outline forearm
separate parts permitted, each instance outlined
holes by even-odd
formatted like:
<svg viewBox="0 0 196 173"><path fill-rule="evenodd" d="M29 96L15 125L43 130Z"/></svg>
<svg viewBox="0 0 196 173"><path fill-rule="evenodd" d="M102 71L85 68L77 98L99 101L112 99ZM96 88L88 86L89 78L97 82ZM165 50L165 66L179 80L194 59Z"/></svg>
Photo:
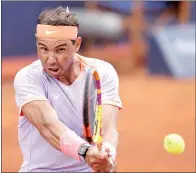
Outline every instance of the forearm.
<svg viewBox="0 0 196 173"><path fill-rule="evenodd" d="M78 160L80 160L78 153L79 148L82 144L87 143L87 142L78 136L75 132L68 128L62 123L57 122L53 122L53 123L46 127L46 129L41 132L43 133L40 133L53 147L67 155L72 157ZM60 130L64 128L66 130L62 131Z"/></svg>
<svg viewBox="0 0 196 173"><path fill-rule="evenodd" d="M118 144L118 133L116 129L108 129L103 136L103 142L107 142L111 144L116 148L117 148Z"/></svg>
<svg viewBox="0 0 196 173"><path fill-rule="evenodd" d="M54 118L53 122L48 122L47 124L41 125L42 127L39 131L42 137L55 148L60 151L61 151L60 144L60 139L63 133L67 131L71 131L68 127L61 122L59 121L61 120L55 120Z"/></svg>
<svg viewBox="0 0 196 173"><path fill-rule="evenodd" d="M77 159L79 159L78 154L78 149L81 144L86 142L59 120L57 115L55 111L51 108L49 104L44 104L45 108L43 109L40 105L40 107L36 106L32 103L31 106L24 107L22 111L23 111L27 118L38 130L43 138L55 148L60 151L61 151L67 155L68 155Z"/></svg>
<svg viewBox="0 0 196 173"><path fill-rule="evenodd" d="M70 129L60 121L57 116L55 111L51 109L49 114L48 115L49 111L46 111L39 107L33 104L31 104L31 107L28 107L28 110L25 106L23 109L23 113L24 111L26 115L29 115L25 117L36 127L43 138L48 142L55 148L60 151L60 137L62 133Z"/></svg>
<svg viewBox="0 0 196 173"><path fill-rule="evenodd" d="M111 144L116 148L117 148L118 144L118 139L117 124L117 120L118 108L110 105L103 105L103 142L107 142Z"/></svg>

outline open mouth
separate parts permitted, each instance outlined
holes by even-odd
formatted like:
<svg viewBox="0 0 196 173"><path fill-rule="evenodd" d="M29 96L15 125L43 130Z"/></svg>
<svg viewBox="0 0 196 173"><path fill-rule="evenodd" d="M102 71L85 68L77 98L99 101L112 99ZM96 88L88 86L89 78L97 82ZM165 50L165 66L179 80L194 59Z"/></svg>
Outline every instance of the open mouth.
<svg viewBox="0 0 196 173"><path fill-rule="evenodd" d="M51 71L57 72L59 70L57 69L51 69Z"/></svg>
<svg viewBox="0 0 196 173"><path fill-rule="evenodd" d="M59 69L57 68L49 68L50 71L54 72L58 72Z"/></svg>
<svg viewBox="0 0 196 173"><path fill-rule="evenodd" d="M49 70L57 72L59 69L57 68L49 68Z"/></svg>

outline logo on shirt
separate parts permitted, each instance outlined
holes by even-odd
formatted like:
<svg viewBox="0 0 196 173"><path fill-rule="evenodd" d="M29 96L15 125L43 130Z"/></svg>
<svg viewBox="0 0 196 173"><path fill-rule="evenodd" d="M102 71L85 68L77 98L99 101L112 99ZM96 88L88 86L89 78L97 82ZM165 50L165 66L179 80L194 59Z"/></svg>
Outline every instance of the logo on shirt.
<svg viewBox="0 0 196 173"><path fill-rule="evenodd" d="M53 99L56 100L58 100L60 98L60 94L56 95L53 95Z"/></svg>

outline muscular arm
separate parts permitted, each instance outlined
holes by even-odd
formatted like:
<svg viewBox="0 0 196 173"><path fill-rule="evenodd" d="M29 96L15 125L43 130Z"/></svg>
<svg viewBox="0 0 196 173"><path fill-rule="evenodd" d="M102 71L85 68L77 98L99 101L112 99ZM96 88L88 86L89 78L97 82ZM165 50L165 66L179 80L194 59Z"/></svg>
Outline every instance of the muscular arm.
<svg viewBox="0 0 196 173"><path fill-rule="evenodd" d="M119 111L118 107L110 105L103 105L103 141L106 142L110 143L111 144L117 148L118 142L118 138L117 125L117 121L118 109Z"/></svg>
<svg viewBox="0 0 196 173"><path fill-rule="evenodd" d="M69 131L70 129L59 120L57 115L55 111L50 104L46 101L33 101L31 102L26 104L22 107L22 111L23 113L29 121L30 122L37 128L43 138L48 142L55 148L60 151L61 151L60 146L60 137L65 131Z"/></svg>

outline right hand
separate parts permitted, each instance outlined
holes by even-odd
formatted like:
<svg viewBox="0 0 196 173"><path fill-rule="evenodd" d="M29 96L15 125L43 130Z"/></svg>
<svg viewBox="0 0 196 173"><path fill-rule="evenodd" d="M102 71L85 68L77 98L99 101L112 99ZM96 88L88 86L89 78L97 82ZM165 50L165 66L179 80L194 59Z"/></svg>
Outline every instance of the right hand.
<svg viewBox="0 0 196 173"><path fill-rule="evenodd" d="M86 162L94 171L99 172L109 172L112 166L110 163L108 155L108 153L104 151L99 151L97 148L97 146L93 146L89 148L86 154L85 159Z"/></svg>

